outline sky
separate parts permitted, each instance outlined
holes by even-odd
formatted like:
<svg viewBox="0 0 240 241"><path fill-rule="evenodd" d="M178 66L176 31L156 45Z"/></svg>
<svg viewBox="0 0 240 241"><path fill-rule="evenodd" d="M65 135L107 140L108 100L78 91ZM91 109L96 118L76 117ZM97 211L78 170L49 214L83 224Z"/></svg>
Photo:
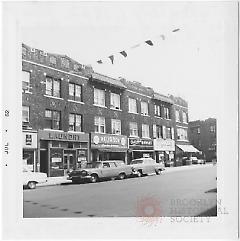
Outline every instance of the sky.
<svg viewBox="0 0 240 241"><path fill-rule="evenodd" d="M82 2L21 2L15 10L20 19L22 42L30 46L52 53L64 54L83 64L90 64L95 71L115 78L122 77L128 80L141 82L143 85L151 87L156 91L165 95L172 94L183 98L188 101L190 121L212 117L217 118L219 113L219 101L222 92L218 90L219 83L223 83L224 67L224 20L227 14L224 7L224 3L215 2ZM151 39L154 46L148 45L143 41ZM113 65L109 58L110 54L116 57ZM120 53L124 49L128 55L125 59ZM131 50L131 46L141 43L139 47ZM100 58L104 64L96 63ZM165 40L159 37L164 34ZM180 28L178 32L171 31Z"/></svg>

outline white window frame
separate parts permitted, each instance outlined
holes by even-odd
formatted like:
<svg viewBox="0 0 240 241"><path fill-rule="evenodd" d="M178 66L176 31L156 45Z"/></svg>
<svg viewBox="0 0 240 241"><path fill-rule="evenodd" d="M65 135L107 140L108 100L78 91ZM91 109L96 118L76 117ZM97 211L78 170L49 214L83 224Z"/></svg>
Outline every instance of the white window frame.
<svg viewBox="0 0 240 241"><path fill-rule="evenodd" d="M102 134L106 133L105 118L101 116L95 116L94 121L94 129L95 133L104 133ZM101 131L101 127L103 127L103 131ZM96 125L98 129L98 130L95 129Z"/></svg>
<svg viewBox="0 0 240 241"><path fill-rule="evenodd" d="M28 106L22 106L22 122L29 123L30 113L30 107ZM24 112L27 113L27 117L25 119L24 116Z"/></svg>
<svg viewBox="0 0 240 241"><path fill-rule="evenodd" d="M121 135L121 120L117 119L111 119L112 134Z"/></svg>
<svg viewBox="0 0 240 241"><path fill-rule="evenodd" d="M94 88L94 104L96 105L105 107L105 90Z"/></svg>
<svg viewBox="0 0 240 241"><path fill-rule="evenodd" d="M188 141L187 129L179 128L177 128L177 140Z"/></svg>
<svg viewBox="0 0 240 241"><path fill-rule="evenodd" d="M113 109L121 110L119 109L121 109L120 102L120 95L115 93L111 93L110 98L110 107Z"/></svg>
<svg viewBox="0 0 240 241"><path fill-rule="evenodd" d="M129 122L129 132L131 133L129 133L131 137L138 137L138 124L135 122Z"/></svg>
<svg viewBox="0 0 240 241"><path fill-rule="evenodd" d="M149 111L148 113L148 103L143 101L141 103L141 114L144 115L148 115Z"/></svg>
<svg viewBox="0 0 240 241"><path fill-rule="evenodd" d="M133 98L130 98L129 96L129 111L130 113L134 113L137 114L137 100Z"/></svg>
<svg viewBox="0 0 240 241"><path fill-rule="evenodd" d="M150 136L149 125L145 124L142 124L142 138L150 138Z"/></svg>
<svg viewBox="0 0 240 241"><path fill-rule="evenodd" d="M24 92L26 92L30 93L30 79L31 73L28 71L22 70L22 88Z"/></svg>
<svg viewBox="0 0 240 241"><path fill-rule="evenodd" d="M176 110L175 114L176 118L176 122L180 122L180 111L178 110Z"/></svg>
<svg viewBox="0 0 240 241"><path fill-rule="evenodd" d="M187 123L187 114L184 110L182 113L183 123Z"/></svg>

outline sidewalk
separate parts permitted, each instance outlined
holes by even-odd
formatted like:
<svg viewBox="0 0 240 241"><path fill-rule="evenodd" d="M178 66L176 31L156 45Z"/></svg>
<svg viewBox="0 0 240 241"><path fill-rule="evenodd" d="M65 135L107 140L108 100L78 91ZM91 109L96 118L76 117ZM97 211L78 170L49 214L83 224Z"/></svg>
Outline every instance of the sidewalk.
<svg viewBox="0 0 240 241"><path fill-rule="evenodd" d="M67 176L62 176L64 177L48 177L48 179L46 183L37 184L37 187L41 187L48 186L58 185L70 183L72 182L71 180L67 180ZM166 172L166 173L178 171L189 170L200 168L202 168L212 166L211 162L210 164L198 165L200 164L194 165L183 166L175 167L166 167L164 173Z"/></svg>

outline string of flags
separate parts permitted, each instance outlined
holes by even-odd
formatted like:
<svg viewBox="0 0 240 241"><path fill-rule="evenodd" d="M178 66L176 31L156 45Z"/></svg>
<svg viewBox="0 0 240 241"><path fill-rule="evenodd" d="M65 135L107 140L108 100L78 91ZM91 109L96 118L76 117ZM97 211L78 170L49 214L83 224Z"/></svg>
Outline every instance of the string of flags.
<svg viewBox="0 0 240 241"><path fill-rule="evenodd" d="M143 43L148 45L150 46L154 46L154 42L150 39L147 40L142 43L139 43L131 47L130 48L130 49L134 49L141 46ZM121 54L125 59L128 55L127 50L124 50L119 52L116 54ZM111 55L106 58L109 58L112 64L114 64L114 60L115 56L114 54ZM161 40L164 40L166 39L166 36L162 34L156 37L163 39ZM98 59L100 60L97 60L98 65L99 64L103 64L103 60L102 59ZM177 32L181 29L178 28L171 31L174 33Z"/></svg>

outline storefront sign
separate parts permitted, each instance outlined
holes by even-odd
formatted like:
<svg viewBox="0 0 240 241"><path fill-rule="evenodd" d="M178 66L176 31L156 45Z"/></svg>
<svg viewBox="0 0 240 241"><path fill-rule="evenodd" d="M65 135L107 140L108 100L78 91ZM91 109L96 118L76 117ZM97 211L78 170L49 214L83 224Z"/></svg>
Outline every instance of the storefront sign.
<svg viewBox="0 0 240 241"><path fill-rule="evenodd" d="M112 147L117 148L127 148L127 137L122 135L101 134L99 134L101 133L91 133L91 147L94 148L108 148Z"/></svg>
<svg viewBox="0 0 240 241"><path fill-rule="evenodd" d="M154 139L154 150L157 151L175 151L175 141L173 140L168 140L157 138L159 139Z"/></svg>
<svg viewBox="0 0 240 241"><path fill-rule="evenodd" d="M133 149L144 150L153 150L153 140L151 139L145 139L139 138L135 137L137 138L129 138L129 148Z"/></svg>
<svg viewBox="0 0 240 241"><path fill-rule="evenodd" d="M23 132L22 135L23 144L23 148L27 148L31 149L33 148L37 148L37 133L29 132Z"/></svg>
<svg viewBox="0 0 240 241"><path fill-rule="evenodd" d="M67 132L48 131L46 130L39 130L39 137L40 139L49 140L66 141L73 141L78 142L86 141L88 142L89 135L84 133L83 134L79 134Z"/></svg>

